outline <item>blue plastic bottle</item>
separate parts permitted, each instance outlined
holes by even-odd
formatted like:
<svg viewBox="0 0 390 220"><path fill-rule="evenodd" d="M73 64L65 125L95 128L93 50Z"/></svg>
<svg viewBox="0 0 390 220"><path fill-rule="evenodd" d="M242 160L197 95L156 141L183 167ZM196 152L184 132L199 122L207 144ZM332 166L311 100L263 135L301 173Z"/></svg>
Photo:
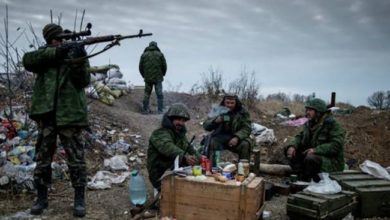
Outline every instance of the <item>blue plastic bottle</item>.
<svg viewBox="0 0 390 220"><path fill-rule="evenodd" d="M133 170L131 174L131 177L129 181L129 198L132 205L144 205L144 204L146 201L146 191L145 182L143 176L139 174L138 170Z"/></svg>

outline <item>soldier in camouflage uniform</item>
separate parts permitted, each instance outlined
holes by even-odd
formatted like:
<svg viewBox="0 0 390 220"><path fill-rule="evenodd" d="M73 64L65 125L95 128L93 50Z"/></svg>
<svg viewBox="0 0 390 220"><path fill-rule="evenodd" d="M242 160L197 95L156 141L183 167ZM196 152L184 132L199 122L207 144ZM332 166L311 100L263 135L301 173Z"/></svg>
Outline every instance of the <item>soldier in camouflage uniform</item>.
<svg viewBox="0 0 390 220"><path fill-rule="evenodd" d="M81 61L77 63L68 64L63 60L87 56L83 47L65 47L62 43L62 39L57 38L59 34L63 33L62 27L55 24L48 24L43 29L43 35L47 44L37 50L26 53L23 57L23 62L25 69L35 73L36 77L33 90L30 118L37 122L39 130L38 140L36 146L36 158L37 165L34 172L34 181L37 191L37 199L31 209L31 214L38 215L42 213L48 206L48 187L50 186L52 173L51 167L51 163L56 150L58 135L67 154L68 165L72 184L75 190L74 211L74 216L82 217L86 214L85 203L86 169L86 165L84 157L84 146L81 134L83 128L88 127L87 110L87 102L84 88L90 83L90 76L86 69L90 67L88 60Z"/></svg>
<svg viewBox="0 0 390 220"><path fill-rule="evenodd" d="M285 147L285 153L290 162L293 171L297 173L299 178L305 181L309 181L312 179L317 182L321 179L316 175L320 172L325 172L342 171L344 168L344 152L343 148L345 135L345 131L328 110L324 101L316 98L307 101L305 105L306 111L306 116L309 120L304 125L303 131L296 135L295 139Z"/></svg>
<svg viewBox="0 0 390 220"><path fill-rule="evenodd" d="M154 85L157 98L158 112L160 115L163 111L163 91L162 82L166 74L167 68L167 64L165 58L163 54L158 47L156 42L152 41L145 49L140 59L139 66L139 71L143 78L145 82L145 86L143 104L143 113L150 113L149 105L149 101L152 90Z"/></svg>
<svg viewBox="0 0 390 220"><path fill-rule="evenodd" d="M149 178L154 188L158 189L160 192L161 185L160 178L166 170L173 169L174 161L177 156L180 156L181 166L198 164L199 155L200 156L190 144L186 137L186 131L185 122L191 118L185 105L179 103L173 104L163 116L162 120L161 127L153 132L149 140L149 145L147 153L147 167L149 175Z"/></svg>
<svg viewBox="0 0 390 220"><path fill-rule="evenodd" d="M249 162L252 145L253 142L250 137L251 131L251 122L249 113L242 105L242 104L236 95L225 95L219 106L224 106L230 110L226 113L215 117L209 117L203 124L204 129L207 131L214 131L210 136L209 145L209 150L213 151L227 149L238 154L239 159L247 159Z"/></svg>

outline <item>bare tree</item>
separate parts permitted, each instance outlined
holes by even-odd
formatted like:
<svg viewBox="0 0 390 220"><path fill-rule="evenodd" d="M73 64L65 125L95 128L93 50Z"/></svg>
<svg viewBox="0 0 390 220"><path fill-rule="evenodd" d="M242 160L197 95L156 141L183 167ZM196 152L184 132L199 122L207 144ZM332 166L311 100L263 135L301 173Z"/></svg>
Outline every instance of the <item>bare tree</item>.
<svg viewBox="0 0 390 220"><path fill-rule="evenodd" d="M202 93L212 97L217 97L219 93L223 92L224 91L223 86L223 74L218 69L214 70L211 66L209 69L209 73L208 74L202 73L202 83L200 86L194 85L192 89L191 90L196 88L197 87L199 88L198 89L202 91Z"/></svg>
<svg viewBox="0 0 390 220"><path fill-rule="evenodd" d="M279 93L269 94L266 99L267 100L277 100L283 102L285 104L287 104L291 101L289 96L286 93L282 92L277 92Z"/></svg>
<svg viewBox="0 0 390 220"><path fill-rule="evenodd" d="M388 97L390 93L390 91L387 91L387 95L385 91L376 91L378 92L374 92L371 96L370 95L367 99L368 104L371 106L376 108L377 109L382 110L389 106L388 99Z"/></svg>
<svg viewBox="0 0 390 220"><path fill-rule="evenodd" d="M238 79L233 81L229 84L229 93L235 94L249 107L253 107L257 100L258 102L260 87L260 83L257 82L254 71L250 73L243 69Z"/></svg>

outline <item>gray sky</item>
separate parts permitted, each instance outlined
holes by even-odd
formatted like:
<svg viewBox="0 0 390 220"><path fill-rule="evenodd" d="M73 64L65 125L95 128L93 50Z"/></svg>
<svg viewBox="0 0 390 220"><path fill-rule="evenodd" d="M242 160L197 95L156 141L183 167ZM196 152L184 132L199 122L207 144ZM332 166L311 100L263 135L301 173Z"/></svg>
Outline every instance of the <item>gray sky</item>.
<svg viewBox="0 0 390 220"><path fill-rule="evenodd" d="M319 97L328 100L332 91L337 92L338 101L348 102L354 105L367 105L366 98L375 91L390 90L390 4L389 0L216 0L110 0L66 0L58 1L36 0L0 0L1 19L5 17L5 5L8 4L11 38L17 35L16 27L26 28L28 33L28 25L29 21L41 38L41 28L50 21L50 9L52 9L57 23L57 16L62 13L61 25L65 28L72 29L77 9L80 18L82 10L86 10L84 21L93 23L92 35L127 34L136 34L139 29L153 33L152 37L122 41L121 46L111 50L90 60L92 65L102 65L112 63L119 65L127 80L136 85L142 85L143 81L138 72L138 64L141 53L151 40L157 41L168 62L168 71L163 86L167 89L179 89L188 92L193 84L201 82L202 73L207 74L211 67L222 72L226 84L238 78L242 71L255 72L256 79L261 84L260 93L265 96L270 93L284 92L291 95L296 93L306 95L315 92ZM28 49L28 42L22 38L17 41L19 47Z"/></svg>

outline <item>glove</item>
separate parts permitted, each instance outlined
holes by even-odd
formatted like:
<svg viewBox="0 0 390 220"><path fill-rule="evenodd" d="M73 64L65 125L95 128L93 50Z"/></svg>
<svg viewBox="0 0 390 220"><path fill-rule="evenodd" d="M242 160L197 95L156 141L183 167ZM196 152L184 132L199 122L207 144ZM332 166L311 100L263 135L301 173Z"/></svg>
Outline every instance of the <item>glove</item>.
<svg viewBox="0 0 390 220"><path fill-rule="evenodd" d="M86 50L85 50L84 46L77 45L73 47L72 48L70 52L71 52L71 57L74 58L84 57L87 56Z"/></svg>
<svg viewBox="0 0 390 220"><path fill-rule="evenodd" d="M57 59L61 59L61 60L66 58L68 54L69 50L69 47L65 46L60 46L56 48L56 53L55 55Z"/></svg>

